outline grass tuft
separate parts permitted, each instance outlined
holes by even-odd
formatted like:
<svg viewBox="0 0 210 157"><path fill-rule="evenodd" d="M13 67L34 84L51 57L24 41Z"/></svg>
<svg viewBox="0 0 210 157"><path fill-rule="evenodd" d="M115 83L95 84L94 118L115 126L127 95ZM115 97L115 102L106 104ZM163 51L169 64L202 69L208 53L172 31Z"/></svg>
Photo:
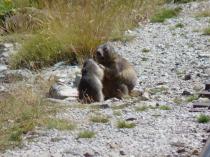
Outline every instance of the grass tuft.
<svg viewBox="0 0 210 157"><path fill-rule="evenodd" d="M204 29L204 33L202 34L206 35L210 35L210 25L209 27Z"/></svg>
<svg viewBox="0 0 210 157"><path fill-rule="evenodd" d="M197 121L200 123L208 123L210 120L210 116L208 115L201 114L197 117Z"/></svg>
<svg viewBox="0 0 210 157"><path fill-rule="evenodd" d="M80 132L78 136L78 138L93 138L95 136L95 132L87 130Z"/></svg>
<svg viewBox="0 0 210 157"><path fill-rule="evenodd" d="M174 26L177 28L183 28L185 26L183 25L185 24L179 23Z"/></svg>
<svg viewBox="0 0 210 157"><path fill-rule="evenodd" d="M166 105L160 105L159 108L161 110L171 110L171 107Z"/></svg>
<svg viewBox="0 0 210 157"><path fill-rule="evenodd" d="M133 128L137 125L135 123L131 123L123 120L121 120L117 122L117 127L120 128Z"/></svg>
<svg viewBox="0 0 210 157"><path fill-rule="evenodd" d="M98 123L108 123L109 121L109 120L106 116L98 115L94 115L96 116L92 116L90 119L91 122Z"/></svg>
<svg viewBox="0 0 210 157"><path fill-rule="evenodd" d="M178 16L179 12L180 14L181 8L168 9L164 8L165 9L160 10L158 13L153 16L152 15L151 22L163 22L167 19Z"/></svg>
<svg viewBox="0 0 210 157"><path fill-rule="evenodd" d="M74 124L71 122L66 120L58 119L46 119L44 122L47 128L50 129L66 130L72 130L76 127L75 124Z"/></svg>

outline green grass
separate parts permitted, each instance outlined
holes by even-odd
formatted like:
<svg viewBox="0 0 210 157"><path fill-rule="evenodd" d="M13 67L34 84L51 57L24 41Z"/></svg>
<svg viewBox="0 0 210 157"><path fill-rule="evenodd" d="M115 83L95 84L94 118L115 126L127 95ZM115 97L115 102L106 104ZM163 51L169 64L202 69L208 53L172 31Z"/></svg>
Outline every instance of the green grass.
<svg viewBox="0 0 210 157"><path fill-rule="evenodd" d="M210 120L210 116L208 115L201 114L197 117L197 121L200 123L208 123Z"/></svg>
<svg viewBox="0 0 210 157"><path fill-rule="evenodd" d="M52 116L59 110L57 106L45 101L30 88L19 86L18 87L14 86L12 92L11 90L8 94L2 95L0 92L0 110L1 108L0 117L0 150L4 150L10 148L21 145L22 141L23 135L28 133L30 131L34 130L36 126L45 126L47 125L43 122L47 119L49 119L49 116Z"/></svg>
<svg viewBox="0 0 210 157"><path fill-rule="evenodd" d="M94 115L96 116L92 116L90 119L91 122L98 123L108 123L109 122L109 118L108 120L107 116L99 115Z"/></svg>
<svg viewBox="0 0 210 157"><path fill-rule="evenodd" d="M83 131L78 134L78 138L93 138L95 136L95 132L87 130L85 130Z"/></svg>
<svg viewBox="0 0 210 157"><path fill-rule="evenodd" d="M177 28L183 28L185 26L183 25L185 24L179 23L174 26Z"/></svg>
<svg viewBox="0 0 210 157"><path fill-rule="evenodd" d="M158 12L158 13L153 16L152 15L151 22L163 22L167 19L178 16L178 14L179 14L181 10L180 8L170 9L163 8L163 9Z"/></svg>
<svg viewBox="0 0 210 157"><path fill-rule="evenodd" d="M76 125L69 121L60 119L46 119L44 122L47 128L50 129L66 130L73 130L76 126Z"/></svg>
<svg viewBox="0 0 210 157"><path fill-rule="evenodd" d="M181 98L177 97L173 99L174 100L172 101L178 105L182 104L183 100Z"/></svg>
<svg viewBox="0 0 210 157"><path fill-rule="evenodd" d="M166 105L160 105L159 108L161 110L171 110L171 107Z"/></svg>
<svg viewBox="0 0 210 157"><path fill-rule="evenodd" d="M144 53L148 53L150 50L151 49L143 48L142 51Z"/></svg>
<svg viewBox="0 0 210 157"><path fill-rule="evenodd" d="M67 5L68 1L60 0L53 3L45 8L50 18L46 20L43 20L43 28L42 28L34 33L31 38L23 42L23 46L18 53L14 55L10 63L13 68L25 67L35 69L51 65L61 60L72 62L75 61L81 62L85 58L94 56L95 48L100 44L112 40L123 40L125 41L130 40L130 37L124 37L124 31L130 29L138 25L140 17L146 15L152 15L162 3L162 0L149 0L151 1L139 0L126 1L118 0L112 0L108 1L104 0L90 0L82 1L84 0L73 1L73 3ZM47 3L47 2L43 0L39 1Z"/></svg>
<svg viewBox="0 0 210 157"><path fill-rule="evenodd" d="M193 102L193 101L198 99L199 98L198 95L190 95L192 96L188 96L186 99L186 102Z"/></svg>
<svg viewBox="0 0 210 157"><path fill-rule="evenodd" d="M204 29L204 33L202 34L206 35L210 35L210 25L209 27Z"/></svg>
<svg viewBox="0 0 210 157"><path fill-rule="evenodd" d="M131 123L123 120L121 120L117 122L117 127L120 128L134 128L136 126L135 123Z"/></svg>

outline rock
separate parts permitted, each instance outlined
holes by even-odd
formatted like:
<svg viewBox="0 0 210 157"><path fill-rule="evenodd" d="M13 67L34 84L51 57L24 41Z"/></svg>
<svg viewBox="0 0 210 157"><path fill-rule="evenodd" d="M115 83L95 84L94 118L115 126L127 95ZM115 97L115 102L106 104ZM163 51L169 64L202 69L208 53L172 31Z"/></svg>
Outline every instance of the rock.
<svg viewBox="0 0 210 157"><path fill-rule="evenodd" d="M123 156L127 154L125 152L121 150L119 153L121 154L119 155L123 155Z"/></svg>
<svg viewBox="0 0 210 157"><path fill-rule="evenodd" d="M204 90L204 85L196 84L195 84L193 88L193 90L198 91L202 90L203 88Z"/></svg>
<svg viewBox="0 0 210 157"><path fill-rule="evenodd" d="M199 151L196 149L194 149L192 153L192 155L194 155L198 156L199 155Z"/></svg>
<svg viewBox="0 0 210 157"><path fill-rule="evenodd" d="M130 117L132 118L127 118L126 121L134 121L138 119L136 118Z"/></svg>
<svg viewBox="0 0 210 157"><path fill-rule="evenodd" d="M182 153L186 152L185 148L179 148L177 151L177 153Z"/></svg>
<svg viewBox="0 0 210 157"><path fill-rule="evenodd" d="M149 92L145 92L147 91L143 92L142 96L141 97L142 99L140 100L144 100L144 101L152 99L151 98Z"/></svg>
<svg viewBox="0 0 210 157"><path fill-rule="evenodd" d="M202 98L202 97L198 99L197 102L210 102L210 99L208 98Z"/></svg>
<svg viewBox="0 0 210 157"><path fill-rule="evenodd" d="M86 153L85 152L84 157L93 157L95 156L89 153Z"/></svg>
<svg viewBox="0 0 210 157"><path fill-rule="evenodd" d="M185 90L185 91L182 92L183 97L184 96L188 96L192 95L190 92Z"/></svg>
<svg viewBox="0 0 210 157"><path fill-rule="evenodd" d="M78 87L81 77L81 74L76 74L76 75L75 79L73 83L74 87Z"/></svg>
<svg viewBox="0 0 210 157"><path fill-rule="evenodd" d="M50 88L49 93L49 97L57 99L64 99L70 97L76 99L78 95L78 92L76 88L72 88L72 87L65 84L61 84L57 83L55 84Z"/></svg>
<svg viewBox="0 0 210 157"><path fill-rule="evenodd" d="M205 73L209 76L210 76L210 68L206 68L208 69L205 69Z"/></svg>
<svg viewBox="0 0 210 157"><path fill-rule="evenodd" d="M187 74L184 76L184 80L187 80L185 81L190 80L191 80L191 74Z"/></svg>
<svg viewBox="0 0 210 157"><path fill-rule="evenodd" d="M7 65L1 64L0 65L0 72L2 72L6 70L7 70Z"/></svg>

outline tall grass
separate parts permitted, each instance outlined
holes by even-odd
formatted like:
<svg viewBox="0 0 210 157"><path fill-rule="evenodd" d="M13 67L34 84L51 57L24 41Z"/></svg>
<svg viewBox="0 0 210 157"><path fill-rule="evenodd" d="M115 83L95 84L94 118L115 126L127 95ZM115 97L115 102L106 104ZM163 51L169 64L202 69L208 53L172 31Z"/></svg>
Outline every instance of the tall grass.
<svg viewBox="0 0 210 157"><path fill-rule="evenodd" d="M50 3L45 0L44 8L48 13L48 20L45 21L44 28L36 34L29 40L24 43L22 48L19 53L15 55L11 61L12 65L16 68L24 66L30 68L40 68L44 66L48 66L60 60L70 60L75 59L80 60L87 57L91 57L94 53L95 48L100 44L109 40L121 39L124 35L124 31L137 26L138 22L154 13L156 9L161 3L160 0L105 0L55 0Z"/></svg>
<svg viewBox="0 0 210 157"><path fill-rule="evenodd" d="M30 88L25 87L21 86L16 86L13 90L8 93L0 93L0 151L7 149L5 148L10 148L21 144L22 140L22 136L30 131L31 131L37 126L44 125L48 125L43 122L47 119L49 119L49 115L51 115L55 114L58 110L56 106L45 101Z"/></svg>

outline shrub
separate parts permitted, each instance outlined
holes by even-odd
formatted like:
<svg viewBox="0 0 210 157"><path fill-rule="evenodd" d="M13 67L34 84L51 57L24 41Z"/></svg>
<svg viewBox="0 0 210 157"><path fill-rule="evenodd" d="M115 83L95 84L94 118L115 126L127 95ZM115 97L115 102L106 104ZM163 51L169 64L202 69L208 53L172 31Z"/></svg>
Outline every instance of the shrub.
<svg viewBox="0 0 210 157"><path fill-rule="evenodd" d="M109 120L106 116L96 115L97 116L93 116L90 118L90 122L91 121L95 123L105 123L109 122Z"/></svg>
<svg viewBox="0 0 210 157"><path fill-rule="evenodd" d="M204 29L204 35L210 35L210 27L207 27L209 28Z"/></svg>

